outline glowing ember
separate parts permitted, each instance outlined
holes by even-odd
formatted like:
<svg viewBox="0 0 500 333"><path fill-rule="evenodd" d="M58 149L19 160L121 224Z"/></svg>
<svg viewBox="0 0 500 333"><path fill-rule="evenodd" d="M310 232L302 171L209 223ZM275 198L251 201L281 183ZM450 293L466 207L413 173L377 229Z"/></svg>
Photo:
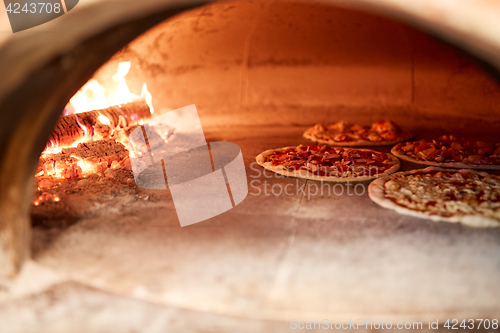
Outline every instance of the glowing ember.
<svg viewBox="0 0 500 333"><path fill-rule="evenodd" d="M113 139L105 139L101 140L93 141L81 143L76 147L70 148L62 148L60 153L54 154L45 154L40 157L38 178L49 177L49 179L57 178L62 179L69 179L80 178L97 173L106 173L109 169L130 171L131 167L128 152L124 145ZM39 188L47 188L55 184L43 178L39 183Z"/></svg>
<svg viewBox="0 0 500 333"><path fill-rule="evenodd" d="M39 195L35 196L35 197L33 200L33 204L36 206L38 206L46 202L54 202L56 203L61 201L59 200L61 200L59 196L55 194L51 194L46 192L44 192Z"/></svg>

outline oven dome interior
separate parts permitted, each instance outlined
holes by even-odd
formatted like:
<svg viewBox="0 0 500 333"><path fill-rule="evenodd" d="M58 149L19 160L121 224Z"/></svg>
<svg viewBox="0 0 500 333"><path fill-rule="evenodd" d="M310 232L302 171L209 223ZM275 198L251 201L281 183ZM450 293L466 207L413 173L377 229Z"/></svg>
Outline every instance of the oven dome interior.
<svg viewBox="0 0 500 333"><path fill-rule="evenodd" d="M500 99L499 84L464 53L406 25L370 14L318 3L292 2L263 3L259 2L230 2L213 4L183 13L153 28L132 42L112 59L96 74L104 83L118 61L132 61L132 68L127 78L138 92L142 81L147 82L154 98L155 109L162 112L195 103L205 126L245 125L250 126L303 125L344 120L368 124L384 118L392 119L418 135L431 131L488 137L499 132L498 106Z"/></svg>

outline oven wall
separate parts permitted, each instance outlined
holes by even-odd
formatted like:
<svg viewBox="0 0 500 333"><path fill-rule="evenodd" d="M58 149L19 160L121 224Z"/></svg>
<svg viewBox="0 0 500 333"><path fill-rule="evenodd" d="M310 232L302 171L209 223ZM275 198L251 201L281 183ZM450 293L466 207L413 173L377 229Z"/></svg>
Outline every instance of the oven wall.
<svg viewBox="0 0 500 333"><path fill-rule="evenodd" d="M500 129L498 105L500 101L500 85L464 53L403 24L373 15L313 2L267 2L239 1L216 3L184 13L155 27L131 43L121 52L115 56L98 72L97 77L104 82L108 81L117 61L132 60L132 69L128 77L133 91L139 91L141 82L146 80L154 97L155 110L162 112L195 103L205 126L230 125L309 125L316 122L328 122L342 119L367 123L383 118L391 118L423 136L429 131L442 131L491 137Z"/></svg>

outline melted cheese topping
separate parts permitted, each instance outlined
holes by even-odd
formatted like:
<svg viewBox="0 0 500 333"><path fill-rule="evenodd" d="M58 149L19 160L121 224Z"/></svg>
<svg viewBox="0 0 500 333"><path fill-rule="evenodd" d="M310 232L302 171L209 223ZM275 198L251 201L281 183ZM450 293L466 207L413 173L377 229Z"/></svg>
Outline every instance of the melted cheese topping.
<svg viewBox="0 0 500 333"><path fill-rule="evenodd" d="M500 220L500 177L483 174L464 172L433 172L402 175L394 175L392 180L387 181L384 185L385 196L401 206L418 211L423 211L432 215L437 215L447 217L457 215L479 215Z"/></svg>

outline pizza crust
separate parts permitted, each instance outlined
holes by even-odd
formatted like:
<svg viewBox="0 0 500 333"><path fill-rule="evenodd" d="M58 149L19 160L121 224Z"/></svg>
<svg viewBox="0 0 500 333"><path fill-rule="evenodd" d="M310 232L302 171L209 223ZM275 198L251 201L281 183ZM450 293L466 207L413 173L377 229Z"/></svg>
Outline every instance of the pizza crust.
<svg viewBox="0 0 500 333"><path fill-rule="evenodd" d="M418 164L425 165L440 167L446 167L458 169L467 169L490 170L500 170L500 165L487 165L467 164L460 162L451 162L443 163L427 161L418 160L401 152L397 149L397 145L391 149L391 153L400 159L410 162Z"/></svg>
<svg viewBox="0 0 500 333"><path fill-rule="evenodd" d="M320 144L325 144L333 146L345 147L366 146L381 146L394 145L401 142L409 140L412 138L412 134L408 132L402 133L405 135L394 141L382 141L376 142L365 140L345 142L339 142L332 140L326 140L318 138L314 133L314 127L310 127L303 133L303 137L312 141L316 142Z"/></svg>
<svg viewBox="0 0 500 333"><path fill-rule="evenodd" d="M416 173L435 171L454 172L466 172L475 173L486 177L488 174L484 172L480 172L468 169L463 170L445 169L443 168L429 167L424 169L420 169L397 173L379 178L372 182L368 187L368 195L372 201L385 208L393 210L400 214L429 219L436 222L445 222L460 223L474 227L500 227L500 221L492 218L478 215L458 215L447 217L446 216L432 215L427 212L413 210L399 205L385 196L385 183L402 175L408 175Z"/></svg>
<svg viewBox="0 0 500 333"><path fill-rule="evenodd" d="M389 158L396 163L384 172L377 175L357 177L331 177L314 175L306 170L287 171L282 165L274 166L270 162L266 162L266 156L270 155L278 151L281 151L289 149L296 149L298 146L290 146L288 147L271 149L263 152L256 157L257 163L266 169L285 176L319 181L336 182L352 182L354 181L359 182L373 179L391 174L400 169L400 161L393 155L386 153ZM345 150L368 151L378 153L380 152L368 149L347 149Z"/></svg>

